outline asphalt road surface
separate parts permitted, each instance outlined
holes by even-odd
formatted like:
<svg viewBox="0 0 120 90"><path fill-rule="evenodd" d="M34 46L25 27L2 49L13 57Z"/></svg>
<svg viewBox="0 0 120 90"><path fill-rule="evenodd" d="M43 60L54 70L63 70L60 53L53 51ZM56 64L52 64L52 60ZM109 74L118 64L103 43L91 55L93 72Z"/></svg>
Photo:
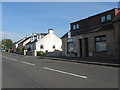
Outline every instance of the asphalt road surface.
<svg viewBox="0 0 120 90"><path fill-rule="evenodd" d="M2 56L2 88L118 88L118 68L114 67L103 66L87 64L78 63L68 62L59 61L44 59L38 59L34 57L30 56L24 56L11 53L9 53L3 52Z"/></svg>

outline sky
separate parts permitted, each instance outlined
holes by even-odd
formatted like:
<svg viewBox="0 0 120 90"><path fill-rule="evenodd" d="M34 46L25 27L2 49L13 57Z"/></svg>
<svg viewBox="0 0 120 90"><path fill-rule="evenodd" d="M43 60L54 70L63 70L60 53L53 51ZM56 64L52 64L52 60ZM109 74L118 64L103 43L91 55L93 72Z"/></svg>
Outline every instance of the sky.
<svg viewBox="0 0 120 90"><path fill-rule="evenodd" d="M63 36L64 34L70 30L70 23L86 18L90 16L95 15L102 12L118 7L118 3L116 2L3 2L2 5L2 32L0 32L3 36L3 38L9 38L13 40L14 42L17 41L27 35L29 35L29 36L33 33L47 33L49 28L55 29L54 30L55 34L59 37Z"/></svg>

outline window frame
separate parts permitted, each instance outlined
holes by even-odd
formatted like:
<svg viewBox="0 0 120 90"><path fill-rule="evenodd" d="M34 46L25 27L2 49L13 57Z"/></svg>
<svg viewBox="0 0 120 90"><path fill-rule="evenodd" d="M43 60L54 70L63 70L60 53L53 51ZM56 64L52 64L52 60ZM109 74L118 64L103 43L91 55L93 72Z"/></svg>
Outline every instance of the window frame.
<svg viewBox="0 0 120 90"><path fill-rule="evenodd" d="M55 49L55 45L53 45L53 49Z"/></svg>
<svg viewBox="0 0 120 90"><path fill-rule="evenodd" d="M73 50L72 52L70 52L69 48L71 48L69 47L69 44L75 44L73 42L67 42L67 53L74 53L74 49ZM74 48L74 47L73 48Z"/></svg>
<svg viewBox="0 0 120 90"><path fill-rule="evenodd" d="M96 36L94 37L95 43L95 51L98 52L107 52L107 44L106 35L102 35L100 36ZM96 45L98 42L102 42L100 43L105 42L106 44L106 50L101 51L97 50L97 45ZM98 41L96 41L96 38L100 38L100 40ZM102 40L103 36L105 38L106 39Z"/></svg>
<svg viewBox="0 0 120 90"><path fill-rule="evenodd" d="M40 49L44 49L44 45L42 43L40 46Z"/></svg>

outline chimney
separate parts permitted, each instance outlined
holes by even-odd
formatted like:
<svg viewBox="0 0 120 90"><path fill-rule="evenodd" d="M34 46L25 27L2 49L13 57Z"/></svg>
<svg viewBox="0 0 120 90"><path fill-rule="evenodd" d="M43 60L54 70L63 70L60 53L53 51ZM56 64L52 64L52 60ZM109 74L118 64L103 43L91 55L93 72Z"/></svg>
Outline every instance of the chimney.
<svg viewBox="0 0 120 90"><path fill-rule="evenodd" d="M48 29L48 33L50 34L54 34L54 30L52 29Z"/></svg>

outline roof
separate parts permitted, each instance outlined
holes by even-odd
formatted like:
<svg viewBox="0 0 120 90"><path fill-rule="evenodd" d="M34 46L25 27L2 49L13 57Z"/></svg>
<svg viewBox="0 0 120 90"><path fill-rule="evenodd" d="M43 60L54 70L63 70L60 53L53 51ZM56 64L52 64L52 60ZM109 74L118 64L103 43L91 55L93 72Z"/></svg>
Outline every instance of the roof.
<svg viewBox="0 0 120 90"><path fill-rule="evenodd" d="M37 35L47 35L49 33L32 33L33 36L34 34Z"/></svg>
<svg viewBox="0 0 120 90"><path fill-rule="evenodd" d="M71 23L72 24L85 20L99 15L107 12L112 11L118 9L116 10L120 10L120 8L113 8L113 9L105 11L101 13L94 15L91 16L84 19L79 20Z"/></svg>
<svg viewBox="0 0 120 90"><path fill-rule="evenodd" d="M85 34L94 32L107 30L113 28L113 26L111 22L109 23L107 23L103 25L96 26L91 28L78 30L71 30L71 36L75 36ZM68 36L68 33L67 33L60 38L63 38Z"/></svg>
<svg viewBox="0 0 120 90"><path fill-rule="evenodd" d="M120 12L118 15L117 14L113 20L113 22L120 21Z"/></svg>
<svg viewBox="0 0 120 90"><path fill-rule="evenodd" d="M18 41L12 44L16 44L23 40L25 38L23 38Z"/></svg>
<svg viewBox="0 0 120 90"><path fill-rule="evenodd" d="M30 36L26 38L21 42L22 43L29 39L31 36Z"/></svg>
<svg viewBox="0 0 120 90"><path fill-rule="evenodd" d="M70 30L71 34L71 36L75 36L78 35L92 32L98 31L102 30L100 31L105 30L107 30L111 28L113 28L112 23L113 22L108 22L110 23L106 23L101 25L95 26L91 28L85 28L78 30ZM72 24L85 20L86 20L93 17L104 13L107 12L114 10L120 10L120 8L113 8L113 9L100 13L89 17L75 22L71 23ZM120 13L117 15L116 15L114 19L113 20L113 21L120 20ZM68 33L64 34L61 38L69 36L68 35Z"/></svg>
<svg viewBox="0 0 120 90"><path fill-rule="evenodd" d="M25 45L27 45L32 44L38 41L36 40L32 41L34 42L30 42Z"/></svg>

